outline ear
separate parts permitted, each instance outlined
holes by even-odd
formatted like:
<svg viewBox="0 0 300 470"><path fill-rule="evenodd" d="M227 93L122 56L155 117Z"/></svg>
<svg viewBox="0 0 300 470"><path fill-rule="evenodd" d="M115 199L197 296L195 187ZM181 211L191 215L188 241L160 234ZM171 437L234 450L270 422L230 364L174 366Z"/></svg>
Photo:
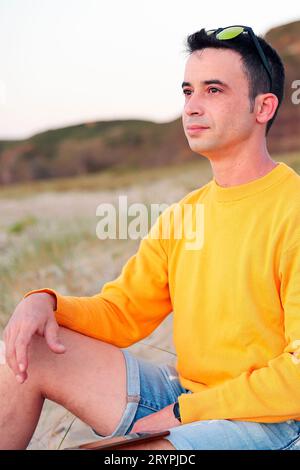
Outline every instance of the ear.
<svg viewBox="0 0 300 470"><path fill-rule="evenodd" d="M268 122L273 117L278 106L278 100L277 96L271 93L266 93L268 94L262 94L257 96L256 99L256 104L255 108L256 116L256 121L261 124L264 124Z"/></svg>

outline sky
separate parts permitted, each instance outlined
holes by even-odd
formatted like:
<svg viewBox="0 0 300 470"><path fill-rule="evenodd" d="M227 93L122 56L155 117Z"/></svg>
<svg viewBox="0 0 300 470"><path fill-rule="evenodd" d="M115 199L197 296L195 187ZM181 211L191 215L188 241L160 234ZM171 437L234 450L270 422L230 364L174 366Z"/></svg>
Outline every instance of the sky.
<svg viewBox="0 0 300 470"><path fill-rule="evenodd" d="M168 122L180 116L184 100L181 88L187 56L185 49L185 40L188 35L200 29L239 24L251 25L256 34L263 35L271 28L300 19L300 0L286 0L282 2L271 0L246 2L234 0L220 1L180 0L0 0L0 139L22 139L42 131L85 122L118 119L144 119L156 122Z"/></svg>

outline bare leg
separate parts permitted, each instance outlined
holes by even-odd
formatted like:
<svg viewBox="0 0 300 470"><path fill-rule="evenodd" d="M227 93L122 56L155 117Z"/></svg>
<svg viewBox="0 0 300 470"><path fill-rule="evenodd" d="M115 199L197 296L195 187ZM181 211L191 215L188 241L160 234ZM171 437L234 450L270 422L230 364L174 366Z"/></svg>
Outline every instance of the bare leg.
<svg viewBox="0 0 300 470"><path fill-rule="evenodd" d="M60 332L61 339L67 350L61 356L50 351L44 339L35 335L30 345L29 352L29 361L28 378L23 384L19 384L11 370L5 365L0 365L0 449L26 449L37 426L45 397L63 406L102 435L109 435L114 431L120 420L126 405L126 370L124 357L119 348L109 344L61 327Z"/></svg>

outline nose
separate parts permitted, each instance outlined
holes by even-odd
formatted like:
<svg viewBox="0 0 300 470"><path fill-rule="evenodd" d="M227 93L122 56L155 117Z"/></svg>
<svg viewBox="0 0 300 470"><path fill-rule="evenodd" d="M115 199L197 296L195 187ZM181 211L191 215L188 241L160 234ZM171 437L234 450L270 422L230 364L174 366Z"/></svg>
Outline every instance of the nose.
<svg viewBox="0 0 300 470"><path fill-rule="evenodd" d="M199 116L204 114L204 109L201 98L194 93L190 95L186 102L184 106L184 113L189 116L192 115L199 115Z"/></svg>

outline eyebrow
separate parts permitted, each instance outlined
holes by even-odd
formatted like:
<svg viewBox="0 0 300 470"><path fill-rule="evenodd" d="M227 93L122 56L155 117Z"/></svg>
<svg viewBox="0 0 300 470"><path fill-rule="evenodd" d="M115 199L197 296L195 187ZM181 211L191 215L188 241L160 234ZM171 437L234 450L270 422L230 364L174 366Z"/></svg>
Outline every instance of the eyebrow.
<svg viewBox="0 0 300 470"><path fill-rule="evenodd" d="M218 84L225 87L226 88L231 88L226 83L218 79L209 79L211 80L207 80L200 82L200 83L204 85L217 84ZM185 82L185 80L182 84L182 88L186 86L191 86L193 85L189 82Z"/></svg>

